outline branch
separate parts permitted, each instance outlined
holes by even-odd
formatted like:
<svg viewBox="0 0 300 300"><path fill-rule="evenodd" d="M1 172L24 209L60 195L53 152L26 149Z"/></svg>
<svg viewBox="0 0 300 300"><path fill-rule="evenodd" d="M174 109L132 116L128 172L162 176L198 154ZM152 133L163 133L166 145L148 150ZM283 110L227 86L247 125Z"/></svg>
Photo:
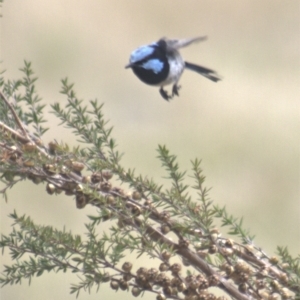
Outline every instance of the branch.
<svg viewBox="0 0 300 300"><path fill-rule="evenodd" d="M72 86L64 79L62 93L68 97L68 103L63 110L58 104L53 105L54 113L65 125L73 130L88 147L83 149L77 147L71 150L67 145L53 141L44 147L40 139L33 138L35 132L31 134L1 91L1 98L11 111L15 124L21 131L24 137L8 124L0 123L2 140L0 144L0 169L4 183L10 187L19 182L13 178L28 179L35 183L46 183L46 190L49 195L63 193L76 199L76 208L83 209L87 204L97 208L96 216L90 216L91 222L86 225L88 231L87 241L83 242L81 237L34 224L30 218L20 217L15 213L11 215L15 222L13 232L8 236L3 236L0 243L1 248L10 248L13 259L18 259L26 253L33 255L29 260L6 268L0 281L2 285L15 283L27 276L31 277L46 271L71 269L74 273L82 273L83 278L79 285L73 285L71 292L78 293L82 289L89 289L94 285L110 281L112 289L127 289L131 286L134 297L145 291L157 294L157 299L217 299L211 287L217 287L233 298L242 300L255 299L279 294L286 299L297 296L300 292L297 266L288 271L284 265L274 258L268 256L259 248L254 245L252 236L242 228L242 223L229 215L225 210L212 205L212 201L208 199L208 189L203 186L204 180L199 159L192 162L195 184L192 188L197 191L199 199L195 201L189 194L190 186L184 184L186 172L181 172L175 158L165 146L158 146L159 157L168 174L172 184L171 189L165 189L153 181L140 175L136 176L132 170L125 170L120 163L121 155L116 149L116 142L111 136L112 128L107 129L101 109L96 100L90 102L91 111L77 98ZM141 267L135 272L131 271L132 262L125 262L121 268L117 267L124 257L123 252L129 250L140 255L145 254L162 262L158 269ZM242 242L224 238L214 224L216 218L221 218L223 226L231 226L231 235L238 235ZM99 224L108 220L115 220L118 227L111 227L109 233L98 238L96 229ZM128 183L131 188L128 192L113 184L111 180L114 175L123 183ZM280 255L292 264L296 264L284 250ZM171 259L179 256L183 264L171 263ZM106 269L111 269L114 273L109 275ZM166 273L172 274L170 279Z"/></svg>

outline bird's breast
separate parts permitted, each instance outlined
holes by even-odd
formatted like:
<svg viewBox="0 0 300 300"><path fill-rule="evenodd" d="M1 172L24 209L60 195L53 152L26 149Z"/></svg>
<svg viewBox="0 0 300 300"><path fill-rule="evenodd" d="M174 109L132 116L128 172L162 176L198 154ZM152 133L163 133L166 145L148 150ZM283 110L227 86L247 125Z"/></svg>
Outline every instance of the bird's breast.
<svg viewBox="0 0 300 300"><path fill-rule="evenodd" d="M162 86L178 82L184 70L185 66L185 64L180 54L178 53L176 53L168 56L169 68L169 72L167 77L160 85Z"/></svg>

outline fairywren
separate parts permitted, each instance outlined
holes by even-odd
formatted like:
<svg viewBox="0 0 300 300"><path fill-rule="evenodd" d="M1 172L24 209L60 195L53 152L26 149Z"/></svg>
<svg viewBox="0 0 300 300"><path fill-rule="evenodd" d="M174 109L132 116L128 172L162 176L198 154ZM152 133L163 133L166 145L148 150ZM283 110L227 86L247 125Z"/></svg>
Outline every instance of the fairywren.
<svg viewBox="0 0 300 300"><path fill-rule="evenodd" d="M136 49L131 53L129 63L125 68L131 68L136 76L142 81L147 84L161 87L159 91L162 97L167 101L171 99L176 95L179 96L178 92L180 88L178 82L185 68L194 71L215 82L221 80L220 76L215 71L183 60L178 50L195 42L203 41L207 37L195 37L197 38L181 39L183 40L162 38L156 42L142 46ZM165 86L173 83L172 94L170 95L162 88Z"/></svg>

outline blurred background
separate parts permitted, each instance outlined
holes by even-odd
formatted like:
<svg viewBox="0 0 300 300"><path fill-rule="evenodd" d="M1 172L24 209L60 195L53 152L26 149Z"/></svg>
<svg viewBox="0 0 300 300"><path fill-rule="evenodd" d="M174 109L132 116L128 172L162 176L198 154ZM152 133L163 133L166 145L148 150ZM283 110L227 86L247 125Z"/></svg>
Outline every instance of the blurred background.
<svg viewBox="0 0 300 300"><path fill-rule="evenodd" d="M104 112L111 125L120 151L124 152L123 165L128 168L135 168L137 172L169 185L163 178L166 174L156 157L158 144L165 144L177 157L182 170L190 170L190 159L201 158L207 187L211 187L210 196L220 207L226 205L229 212L235 216L244 218L244 226L257 236L255 242L270 255L274 254L277 245L288 246L294 257L299 253L300 173L300 117L299 113L300 55L300 34L299 1L295 0L284 1L278 0L252 1L172 0L128 1L95 0L83 1L33 0L21 1L11 0L4 2L2 9L1 28L1 69L5 69L7 78L16 79L20 77L24 59L32 62L32 66L39 79L36 84L37 90L47 104L47 118L50 129L44 137L46 143L54 139L76 145L76 141L69 130L58 128L59 123L50 112L49 104L67 101L59 92L61 87L60 79L68 76L70 82L74 82L78 97L87 101L95 98L104 103ZM168 103L161 98L157 88L145 85L129 70L124 69L132 50L141 45L155 41L161 37L179 38L207 35L209 40L181 50L186 60L214 69L223 76L223 80L216 84L192 72L185 72L180 82L182 88L178 97ZM20 214L30 215L39 224L52 225L59 229L65 228L76 234L84 234L87 215L95 213L94 208L76 209L74 200L63 195L49 196L45 190L45 185L33 186L32 182L23 182L8 192L9 202L1 201L1 233L10 233L12 221L7 216L15 209ZM78 283L78 278L72 274L48 274L32 280L31 286L24 280L21 285L3 287L0 292L2 299L75 299L75 295L70 295L70 283ZM121 299L132 299L131 293L123 292L114 293L108 286L103 285L100 292L81 293L77 299ZM7 250L2 257L2 265L11 263ZM154 299L154 295L146 294L143 299ZM144 257L145 266L150 262Z"/></svg>

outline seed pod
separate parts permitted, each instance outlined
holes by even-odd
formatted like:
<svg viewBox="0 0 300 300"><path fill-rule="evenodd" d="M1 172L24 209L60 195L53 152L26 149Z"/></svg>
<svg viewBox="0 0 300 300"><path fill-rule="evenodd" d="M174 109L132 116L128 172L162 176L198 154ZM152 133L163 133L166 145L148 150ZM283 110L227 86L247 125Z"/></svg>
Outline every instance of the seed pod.
<svg viewBox="0 0 300 300"><path fill-rule="evenodd" d="M133 287L131 291L131 292L134 297L138 297L140 294L142 290L136 287Z"/></svg>
<svg viewBox="0 0 300 300"><path fill-rule="evenodd" d="M132 268L132 263L129 262L125 262L122 266L122 270L126 272L130 272Z"/></svg>
<svg viewBox="0 0 300 300"><path fill-rule="evenodd" d="M118 290L119 286L119 285L118 281L114 280L111 280L110 283L111 288L114 290Z"/></svg>
<svg viewBox="0 0 300 300"><path fill-rule="evenodd" d="M89 184L91 181L91 176L83 176L82 178L82 182L86 184Z"/></svg>
<svg viewBox="0 0 300 300"><path fill-rule="evenodd" d="M166 211L164 211L160 213L160 217L161 221L166 222L168 222L170 219L170 213Z"/></svg>
<svg viewBox="0 0 300 300"><path fill-rule="evenodd" d="M171 255L171 253L166 251L165 251L161 253L161 256L164 261L168 261L170 259Z"/></svg>
<svg viewBox="0 0 300 300"><path fill-rule="evenodd" d="M34 167L35 165L35 164L34 160L28 159L24 161L23 164L25 167Z"/></svg>
<svg viewBox="0 0 300 300"><path fill-rule="evenodd" d="M147 279L152 282L153 280L154 282L156 278L158 273L158 270L154 268L152 268L148 270L146 276Z"/></svg>
<svg viewBox="0 0 300 300"><path fill-rule="evenodd" d="M56 173L56 166L52 164L44 164L43 167L44 171L47 172L47 173L52 175Z"/></svg>
<svg viewBox="0 0 300 300"><path fill-rule="evenodd" d="M71 163L71 167L74 172L80 172L84 169L85 165L81 162L79 162L75 161Z"/></svg>
<svg viewBox="0 0 300 300"><path fill-rule="evenodd" d="M76 195L76 206L78 209L82 209L86 206L87 202L87 196L81 193L80 193Z"/></svg>
<svg viewBox="0 0 300 300"><path fill-rule="evenodd" d="M136 272L137 275L142 275L146 276L148 271L148 269L143 267L140 267Z"/></svg>
<svg viewBox="0 0 300 300"><path fill-rule="evenodd" d="M124 275L123 273L123 280L128 281L130 281L132 279L133 275L129 273L125 273Z"/></svg>
<svg viewBox="0 0 300 300"><path fill-rule="evenodd" d="M208 280L209 280L209 286L217 286L219 283L220 282L218 276L216 275L211 275Z"/></svg>
<svg viewBox="0 0 300 300"><path fill-rule="evenodd" d="M54 185L50 183L47 183L46 189L47 193L51 195L54 194L55 190L56 189Z"/></svg>
<svg viewBox="0 0 300 300"><path fill-rule="evenodd" d="M179 247L182 248L188 248L189 244L189 241L188 240L184 238L180 238L179 241Z"/></svg>
<svg viewBox="0 0 300 300"><path fill-rule="evenodd" d="M166 234L170 232L170 227L168 225L164 224L163 224L160 229L162 230L160 231L164 234Z"/></svg>
<svg viewBox="0 0 300 300"><path fill-rule="evenodd" d="M170 295L174 294L173 288L169 286L164 286L163 289L163 293L167 296L172 296Z"/></svg>
<svg viewBox="0 0 300 300"><path fill-rule="evenodd" d="M166 279L168 278L166 274L163 272L159 273L156 277L155 282L155 284L157 284L161 286L164 284L165 280Z"/></svg>
<svg viewBox="0 0 300 300"><path fill-rule="evenodd" d="M31 142L29 142L22 145L22 147L23 151L28 153L32 153L32 152L36 151L37 147L35 143Z"/></svg>
<svg viewBox="0 0 300 300"><path fill-rule="evenodd" d="M119 285L120 289L124 291L124 290L128 290L129 286L128 282L124 280L120 280Z"/></svg>
<svg viewBox="0 0 300 300"><path fill-rule="evenodd" d="M159 267L159 270L162 272L168 271L169 269L169 268L168 264L164 263L161 263Z"/></svg>
<svg viewBox="0 0 300 300"><path fill-rule="evenodd" d="M103 180L102 175L101 173L93 173L91 176L91 182L93 183L97 183L102 181Z"/></svg>
<svg viewBox="0 0 300 300"><path fill-rule="evenodd" d="M56 150L59 149L59 146L57 142L52 141L48 143L49 153L53 155L54 155Z"/></svg>
<svg viewBox="0 0 300 300"><path fill-rule="evenodd" d="M107 272L106 271L103 275L102 281L105 282L111 281L110 280L110 274Z"/></svg>
<svg viewBox="0 0 300 300"><path fill-rule="evenodd" d="M161 293L157 295L156 300L166 300L166 297L162 294Z"/></svg>
<svg viewBox="0 0 300 300"><path fill-rule="evenodd" d="M170 266L170 270L172 271L172 275L174 276L179 274L182 268L182 265L178 263L174 263L174 264Z"/></svg>
<svg viewBox="0 0 300 300"><path fill-rule="evenodd" d="M247 284L245 283L241 283L238 287L239 291L243 293L246 293L247 291Z"/></svg>
<svg viewBox="0 0 300 300"><path fill-rule="evenodd" d="M105 192L109 192L112 186L112 185L111 183L106 181L107 182L102 182L100 183L100 187L101 191Z"/></svg>
<svg viewBox="0 0 300 300"><path fill-rule="evenodd" d="M232 248L234 245L234 241L231 239L227 239L225 242L225 246L228 247Z"/></svg>
<svg viewBox="0 0 300 300"><path fill-rule="evenodd" d="M132 199L139 201L137 200L141 200L141 194L137 191L133 191L132 195Z"/></svg>
<svg viewBox="0 0 300 300"><path fill-rule="evenodd" d="M182 292L186 290L187 288L185 284L186 283L181 282L177 287L176 285L178 292Z"/></svg>
<svg viewBox="0 0 300 300"><path fill-rule="evenodd" d="M113 177L113 173L109 170L104 170L103 172L102 170L102 175L104 179L108 181L109 180Z"/></svg>
<svg viewBox="0 0 300 300"><path fill-rule="evenodd" d="M271 256L269 260L271 264L276 265L277 265L279 261L278 257L274 256L272 256L272 258Z"/></svg>

